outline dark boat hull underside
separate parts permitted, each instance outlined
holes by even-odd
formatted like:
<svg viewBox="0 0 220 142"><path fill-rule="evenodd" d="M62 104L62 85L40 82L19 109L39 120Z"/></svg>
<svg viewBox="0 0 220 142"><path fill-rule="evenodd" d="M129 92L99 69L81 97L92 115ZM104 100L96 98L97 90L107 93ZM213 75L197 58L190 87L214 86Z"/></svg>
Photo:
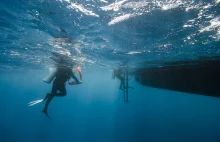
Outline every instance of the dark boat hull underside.
<svg viewBox="0 0 220 142"><path fill-rule="evenodd" d="M136 80L141 84L147 86L158 88L171 90L189 93L216 97L220 97L220 84L219 86L220 78L220 60L208 60L210 61L204 60L206 61L197 61L188 62L184 65L179 66L175 65L170 65L162 67L145 68L139 69L136 72Z"/></svg>

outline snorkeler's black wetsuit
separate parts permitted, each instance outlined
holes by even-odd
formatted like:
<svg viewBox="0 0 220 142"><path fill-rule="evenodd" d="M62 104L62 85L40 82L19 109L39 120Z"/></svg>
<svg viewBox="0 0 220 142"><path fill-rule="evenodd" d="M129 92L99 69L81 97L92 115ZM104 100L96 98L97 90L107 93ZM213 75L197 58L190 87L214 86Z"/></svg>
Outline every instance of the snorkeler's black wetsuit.
<svg viewBox="0 0 220 142"><path fill-rule="evenodd" d="M114 70L114 76L120 80L121 81L119 89L124 89L125 85L124 81L124 77L122 75L122 70L120 69L116 70Z"/></svg>
<svg viewBox="0 0 220 142"><path fill-rule="evenodd" d="M53 81L53 85L52 90L50 94L48 92L46 95L44 99L45 100L47 100L45 106L43 110L43 112L47 114L47 111L49 103L50 103L54 96L66 96L67 93L66 92L65 84L70 78L71 77L77 82L79 82L77 78L75 76L70 68L58 68L55 80ZM61 93L57 93L58 90Z"/></svg>

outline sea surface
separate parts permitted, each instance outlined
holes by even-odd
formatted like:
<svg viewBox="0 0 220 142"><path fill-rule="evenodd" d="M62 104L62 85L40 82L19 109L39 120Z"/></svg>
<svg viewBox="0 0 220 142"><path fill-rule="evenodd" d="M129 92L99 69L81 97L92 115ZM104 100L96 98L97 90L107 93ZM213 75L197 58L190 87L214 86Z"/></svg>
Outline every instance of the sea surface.
<svg viewBox="0 0 220 142"><path fill-rule="evenodd" d="M0 142L112 142L220 142L220 99L196 94L185 93L143 86L136 81L133 73L139 68L162 67L166 63L190 61L219 56L220 52L220 0L0 0L0 7L0 138ZM48 109L51 121L41 112L45 102L30 106L28 103L44 98L45 94L51 91L52 84L43 83L43 78L48 76L50 69L54 67L54 62L51 58L53 52L68 55L74 63L75 67L80 66L83 74L82 84L70 86L66 83L67 96L54 98ZM129 69L129 85L135 89L129 89L129 102L124 102L124 92L119 89L120 81L112 78L112 71L122 66ZM79 77L76 71L76 76Z"/></svg>

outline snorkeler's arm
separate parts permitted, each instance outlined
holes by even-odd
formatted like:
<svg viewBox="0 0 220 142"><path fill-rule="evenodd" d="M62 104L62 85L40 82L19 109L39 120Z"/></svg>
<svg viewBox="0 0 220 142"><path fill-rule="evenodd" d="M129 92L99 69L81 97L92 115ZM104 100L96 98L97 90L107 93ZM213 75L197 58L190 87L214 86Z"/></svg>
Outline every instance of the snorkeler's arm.
<svg viewBox="0 0 220 142"><path fill-rule="evenodd" d="M76 77L74 73L72 73L71 76L77 83L80 83L82 81L79 81L77 77Z"/></svg>
<svg viewBox="0 0 220 142"><path fill-rule="evenodd" d="M67 83L70 85L81 84L82 82L83 81L79 81L73 73L71 76L75 81L69 82Z"/></svg>
<svg viewBox="0 0 220 142"><path fill-rule="evenodd" d="M79 81L73 72L71 72L71 77L76 81L74 82L69 82L69 85L80 84L82 83L82 73L80 67L77 67L76 70L78 71L80 78L80 79Z"/></svg>

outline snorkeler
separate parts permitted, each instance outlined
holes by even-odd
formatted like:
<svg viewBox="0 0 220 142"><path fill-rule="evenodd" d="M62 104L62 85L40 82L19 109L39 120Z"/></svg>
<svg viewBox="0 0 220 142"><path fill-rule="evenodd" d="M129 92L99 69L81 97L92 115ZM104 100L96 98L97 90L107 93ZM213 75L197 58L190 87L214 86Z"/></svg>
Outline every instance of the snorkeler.
<svg viewBox="0 0 220 142"><path fill-rule="evenodd" d="M46 99L46 103L45 106L42 111L45 114L49 117L47 112L48 106L53 98L55 96L59 97L64 96L66 96L67 93L66 92L65 83L71 78L72 78L76 81L74 82L68 82L69 85L79 84L83 82L81 81L79 81L76 77L72 71L72 69L73 68L64 66L60 66L57 68L56 77L55 75L55 80L53 81L53 85L51 93L47 93L44 99L42 100L45 101ZM77 69L80 74L81 72L78 67ZM59 93L57 92L58 90L59 92ZM81 75L80 78L81 80Z"/></svg>
<svg viewBox="0 0 220 142"><path fill-rule="evenodd" d="M125 80L127 82L132 78L128 79L127 77L127 80L124 76L123 78L123 73L125 76L128 75L125 71L124 73L125 69L124 67L120 67L119 69L113 70L113 73L112 78L115 79L115 77L120 80L120 85L119 89L123 90L124 91L126 90L124 89L132 88L130 89L135 89L133 87L129 86L128 87L128 83L126 87L125 83L126 85Z"/></svg>
<svg viewBox="0 0 220 142"><path fill-rule="evenodd" d="M125 88L125 84L124 80L125 80L123 76L122 77L123 69L121 68L118 69L113 71L113 80L115 77L119 79L121 83L120 82L120 86L119 89L124 90Z"/></svg>
<svg viewBox="0 0 220 142"><path fill-rule="evenodd" d="M72 70L74 65L74 61L73 63L69 55L65 54L62 54L58 52L51 52L53 56L49 58L51 59L55 62L56 68L49 76L43 79L43 81L49 84L54 79L52 88L51 93L47 93L43 100L41 101L46 101L46 103L42 111L45 114L50 118L48 115L47 110L49 105L51 101L55 96L59 97L66 96L66 87L65 87L67 80L69 85L81 84L82 82L82 74L80 68L78 67L75 69L78 71L80 78L80 80L77 79ZM69 82L70 78L74 79L76 81L70 82ZM30 106L36 104L35 102L29 104Z"/></svg>

